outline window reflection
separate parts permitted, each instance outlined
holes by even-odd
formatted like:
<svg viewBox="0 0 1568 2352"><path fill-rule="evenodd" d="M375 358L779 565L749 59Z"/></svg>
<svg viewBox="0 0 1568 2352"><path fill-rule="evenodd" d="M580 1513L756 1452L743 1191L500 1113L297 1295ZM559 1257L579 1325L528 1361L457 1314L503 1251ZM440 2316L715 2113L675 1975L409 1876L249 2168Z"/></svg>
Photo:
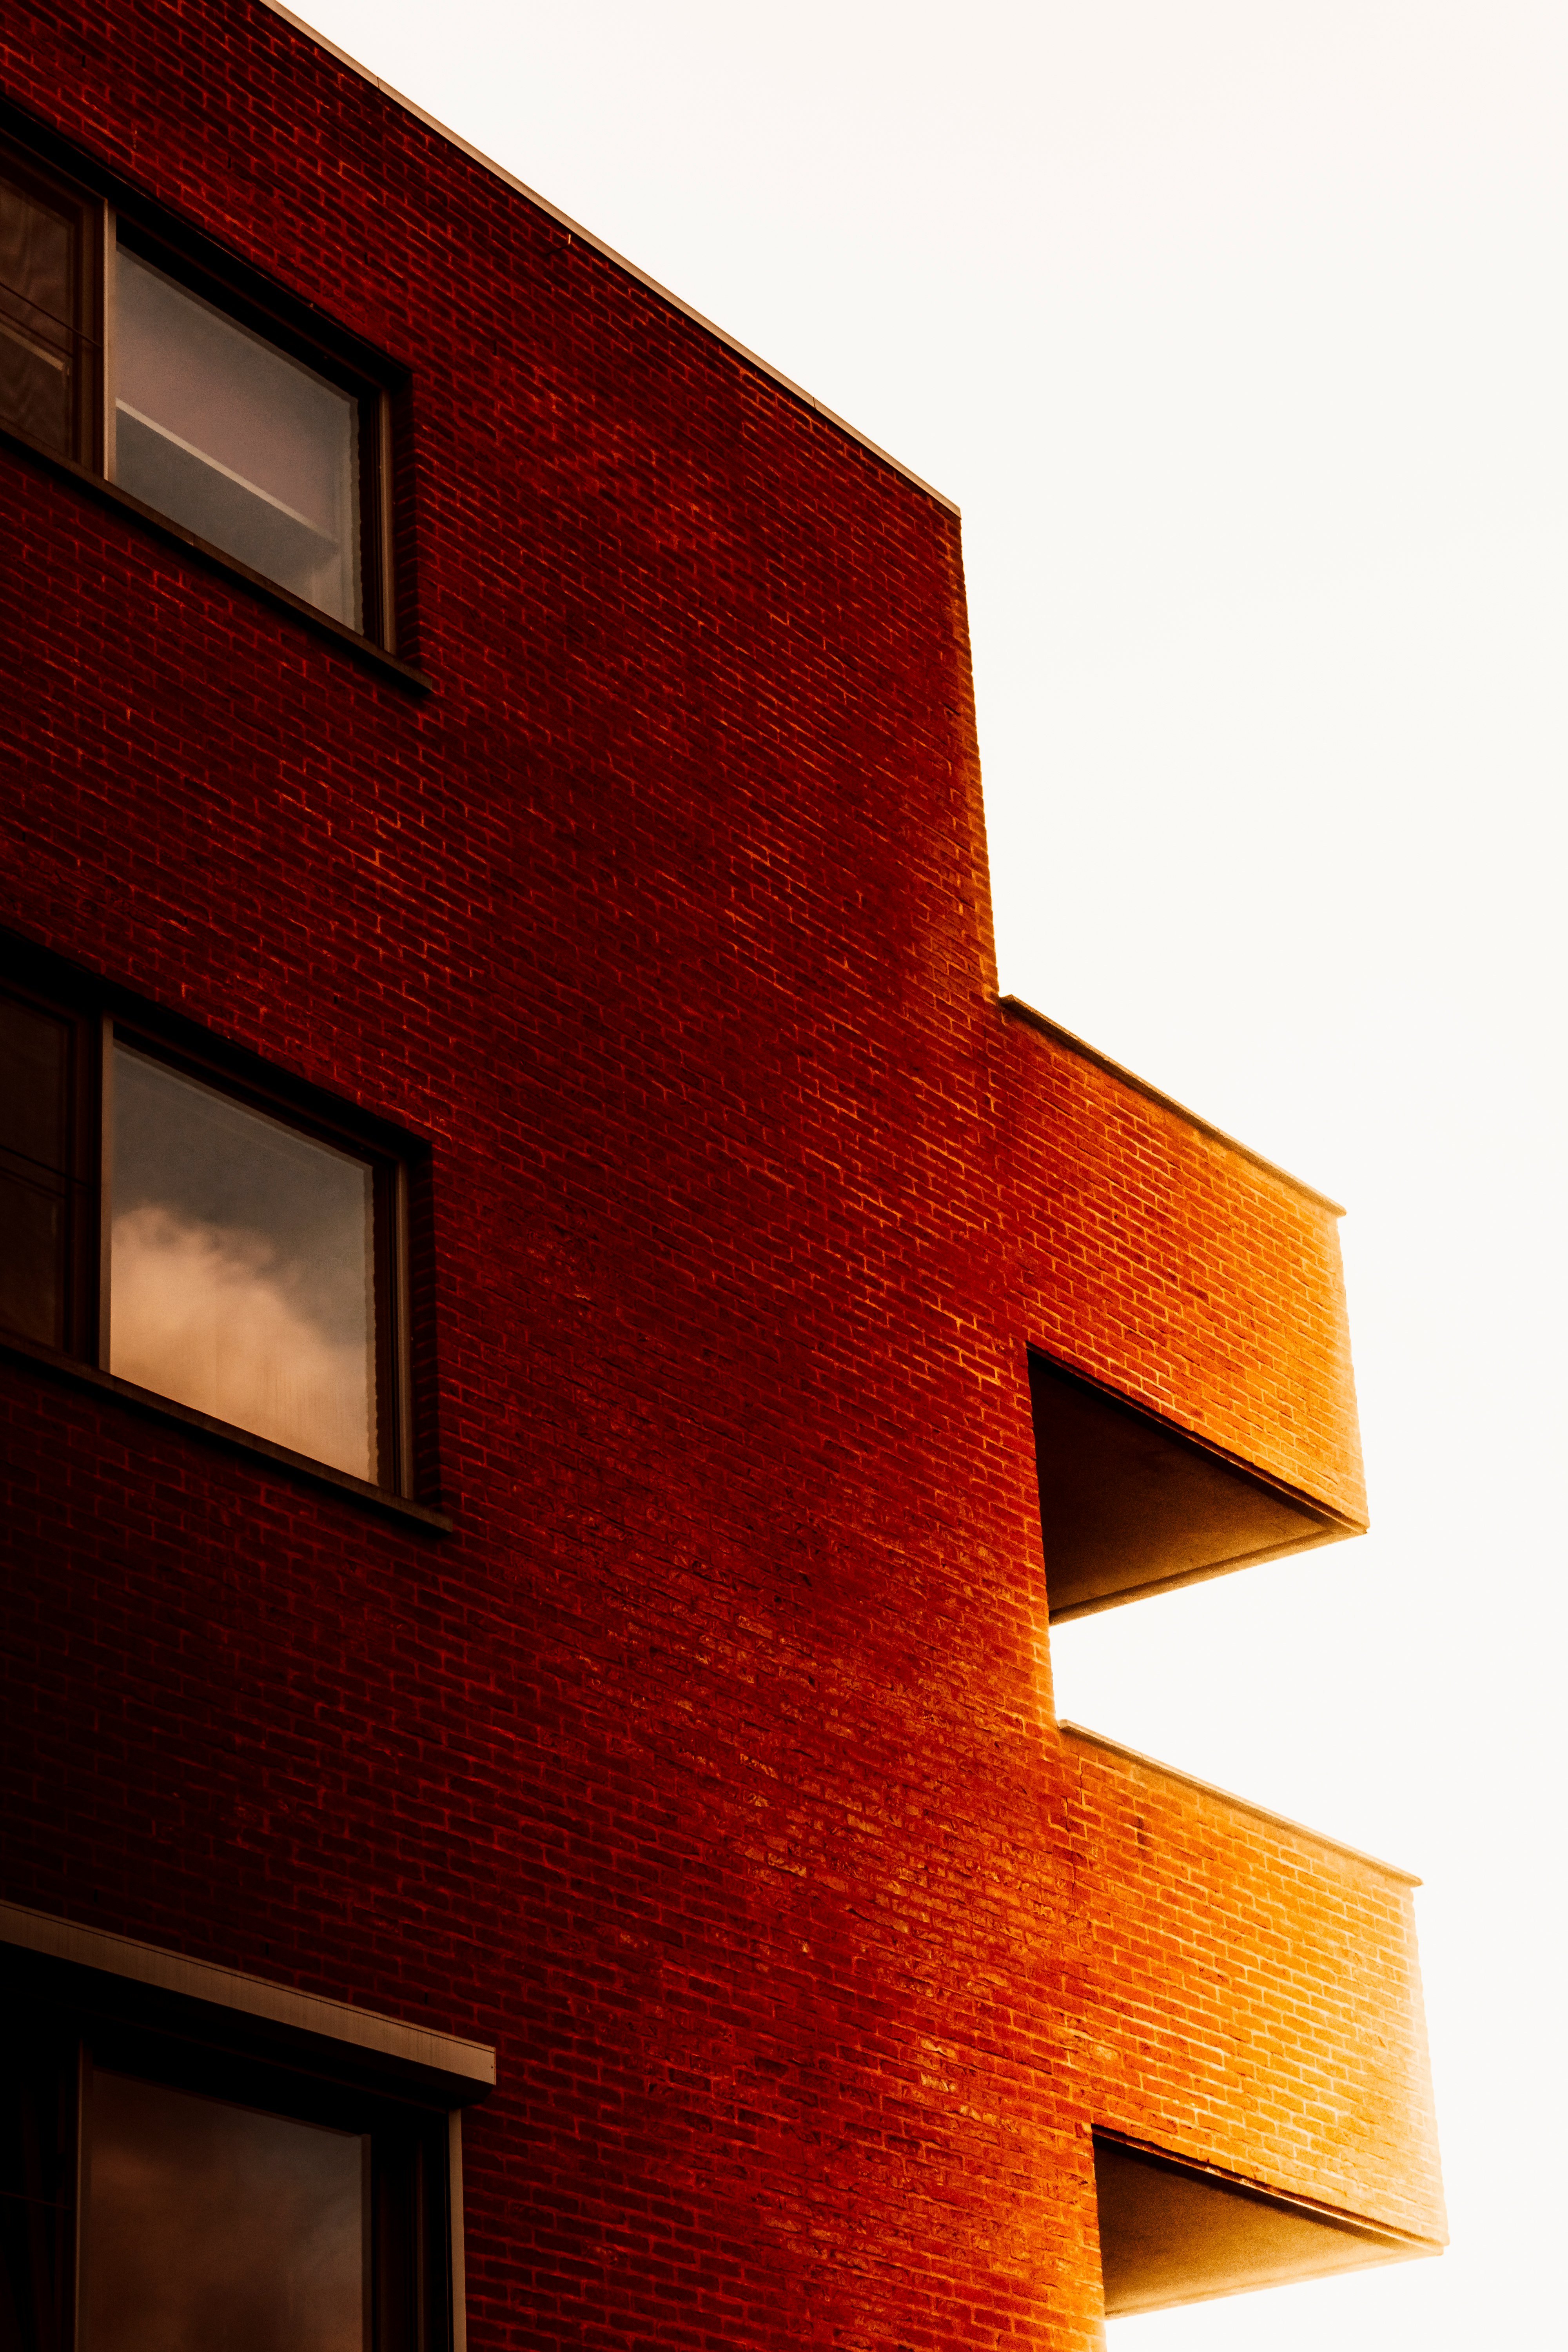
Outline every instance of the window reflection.
<svg viewBox="0 0 1568 2352"><path fill-rule="evenodd" d="M48 2032L30 2030L32 2021L15 2018L0 2046L0 2341L8 2352L66 2352L75 2165L70 2129L76 2078L75 2048L67 2061Z"/></svg>
<svg viewBox="0 0 1568 2352"><path fill-rule="evenodd" d="M115 1374L361 1477L375 1477L374 1182L370 1167L118 1044L113 1057L110 1370Z"/></svg>
<svg viewBox="0 0 1568 2352"><path fill-rule="evenodd" d="M353 397L240 327L121 247L116 264L115 478L128 490L227 552L351 626L361 625L358 568L357 404Z"/></svg>
<svg viewBox="0 0 1568 2352"><path fill-rule="evenodd" d="M91 2077L86 2199L83 2352L365 2352L366 2143L361 2137L104 2072Z"/></svg>
<svg viewBox="0 0 1568 2352"><path fill-rule="evenodd" d="M65 1339L65 1250L71 1031L67 1022L0 993L0 1326L47 1345L60 1346Z"/></svg>
<svg viewBox="0 0 1568 2352"><path fill-rule="evenodd" d="M72 446L77 341L74 324L77 307L78 234L76 222L8 175L0 180L0 419L59 454L69 454Z"/></svg>

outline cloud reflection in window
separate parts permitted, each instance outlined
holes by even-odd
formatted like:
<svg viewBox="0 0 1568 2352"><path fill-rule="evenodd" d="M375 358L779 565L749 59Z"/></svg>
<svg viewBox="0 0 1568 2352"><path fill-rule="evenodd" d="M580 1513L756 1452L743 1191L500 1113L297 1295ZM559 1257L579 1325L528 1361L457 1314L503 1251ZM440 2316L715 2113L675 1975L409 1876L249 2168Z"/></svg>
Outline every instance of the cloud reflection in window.
<svg viewBox="0 0 1568 2352"><path fill-rule="evenodd" d="M110 1369L119 1376L361 1477L375 1475L373 1190L368 1166L124 1045L115 1049Z"/></svg>

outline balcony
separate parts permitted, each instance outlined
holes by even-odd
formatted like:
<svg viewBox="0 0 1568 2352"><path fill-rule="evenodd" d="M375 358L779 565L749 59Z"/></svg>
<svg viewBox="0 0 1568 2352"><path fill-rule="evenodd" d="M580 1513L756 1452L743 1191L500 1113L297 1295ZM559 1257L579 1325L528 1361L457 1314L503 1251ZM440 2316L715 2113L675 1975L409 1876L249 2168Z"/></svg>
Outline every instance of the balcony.
<svg viewBox="0 0 1568 2352"><path fill-rule="evenodd" d="M1145 2311L1439 2252L1445 2230L1416 1960L1410 1875L1069 1724L1061 1725L1069 1812L1086 1896L1077 1940L1078 2029L1088 2062L1106 2313Z"/></svg>
<svg viewBox="0 0 1568 2352"><path fill-rule="evenodd" d="M1366 1522L1335 1204L1013 998L1004 1000L1014 1064L1011 1188L1019 1240L1018 1296L1026 1340L1050 1617L1058 1622L1363 1531Z"/></svg>
<svg viewBox="0 0 1568 2352"><path fill-rule="evenodd" d="M1362 1530L1344 1517L1270 1481L1189 1434L1031 1350L1030 1388L1051 1622L1061 1622L1331 1541Z"/></svg>

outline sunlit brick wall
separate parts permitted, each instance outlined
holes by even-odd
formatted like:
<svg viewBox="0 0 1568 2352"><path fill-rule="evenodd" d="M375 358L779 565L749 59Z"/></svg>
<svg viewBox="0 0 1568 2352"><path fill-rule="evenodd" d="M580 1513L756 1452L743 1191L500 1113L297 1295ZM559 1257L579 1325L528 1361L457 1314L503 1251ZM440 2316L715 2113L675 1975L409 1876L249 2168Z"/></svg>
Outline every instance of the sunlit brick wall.
<svg viewBox="0 0 1568 2352"><path fill-rule="evenodd" d="M1101 2046L1104 2069L1097 2121L1142 2141L1417 2236L1441 2239L1444 2224L1409 1879L1090 1738L1069 1733L1062 1763L1089 1898L1077 1953L1082 1974L1082 2030Z"/></svg>

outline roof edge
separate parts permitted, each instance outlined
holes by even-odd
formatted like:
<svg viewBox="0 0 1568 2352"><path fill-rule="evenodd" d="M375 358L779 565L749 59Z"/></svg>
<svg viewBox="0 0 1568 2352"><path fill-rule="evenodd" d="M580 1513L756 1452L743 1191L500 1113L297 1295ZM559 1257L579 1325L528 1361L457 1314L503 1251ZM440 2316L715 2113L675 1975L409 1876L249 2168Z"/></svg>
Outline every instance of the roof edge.
<svg viewBox="0 0 1568 2352"><path fill-rule="evenodd" d="M777 367L721 327L408 97L380 78L279 0L257 0L261 6L480 167L726 347L957 518L962 514L958 503L822 402Z"/></svg>
<svg viewBox="0 0 1568 2352"><path fill-rule="evenodd" d="M1212 1141L1221 1145L1338 1218L1348 1213L1343 1205L1247 1146L1125 1067L1015 995L1004 993L997 1001L1003 1015L1030 1028L1109 1075L1157 1107L1175 1116Z"/></svg>

